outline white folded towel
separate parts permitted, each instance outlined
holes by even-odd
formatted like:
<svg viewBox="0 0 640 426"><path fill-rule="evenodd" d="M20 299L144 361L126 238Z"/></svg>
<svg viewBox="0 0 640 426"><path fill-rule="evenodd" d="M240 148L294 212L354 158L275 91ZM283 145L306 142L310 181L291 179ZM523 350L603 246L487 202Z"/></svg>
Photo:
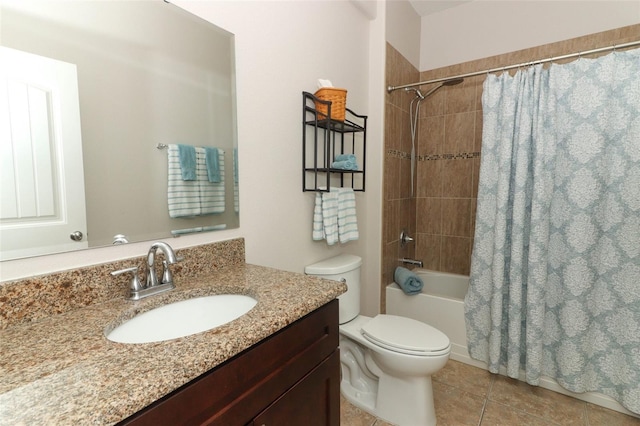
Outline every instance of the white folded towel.
<svg viewBox="0 0 640 426"><path fill-rule="evenodd" d="M331 187L329 192L320 192L316 193L313 222L312 239L317 241L325 239L330 246L339 241L343 243L353 240L357 240L359 236L357 226L357 222L355 204L355 195L353 189L349 188L335 188Z"/></svg>
<svg viewBox="0 0 640 426"><path fill-rule="evenodd" d="M196 216L201 214L200 197L200 185L197 180L191 181L184 181L182 178L179 156L178 146L175 144L168 144L168 204L169 214L171 218Z"/></svg>

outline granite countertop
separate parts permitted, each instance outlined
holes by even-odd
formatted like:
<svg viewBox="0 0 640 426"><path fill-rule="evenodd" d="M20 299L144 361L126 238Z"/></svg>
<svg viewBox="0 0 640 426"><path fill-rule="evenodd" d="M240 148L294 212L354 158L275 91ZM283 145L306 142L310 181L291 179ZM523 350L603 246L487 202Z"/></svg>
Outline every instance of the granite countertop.
<svg viewBox="0 0 640 426"><path fill-rule="evenodd" d="M343 283L242 263L221 269L186 282L176 281L177 289L137 302L131 302L121 297L0 330L0 425L27 424L112 424L124 419L160 398L335 298L347 289ZM122 344L108 341L103 334L136 314L167 303L193 297L226 293L251 295L259 302L245 315L223 326L198 334L169 341L143 344Z"/></svg>

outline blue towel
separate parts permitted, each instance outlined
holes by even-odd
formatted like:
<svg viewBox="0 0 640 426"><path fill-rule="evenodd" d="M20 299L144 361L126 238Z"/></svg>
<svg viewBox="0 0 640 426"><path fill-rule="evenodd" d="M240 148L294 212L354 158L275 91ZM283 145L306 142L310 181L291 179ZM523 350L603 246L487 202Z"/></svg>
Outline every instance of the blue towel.
<svg viewBox="0 0 640 426"><path fill-rule="evenodd" d="M342 154L336 156L331 166L333 168L345 170L358 170L358 167L355 155L353 154Z"/></svg>
<svg viewBox="0 0 640 426"><path fill-rule="evenodd" d="M406 294L411 295L415 295L420 293L423 287L423 282L421 278L411 271L403 267L397 267L394 273L394 280Z"/></svg>
<svg viewBox="0 0 640 426"><path fill-rule="evenodd" d="M214 183L220 183L221 179L220 175L219 158L218 159L219 154L217 148L208 147L204 147L205 151L205 159L208 177L209 182Z"/></svg>
<svg viewBox="0 0 640 426"><path fill-rule="evenodd" d="M348 170L358 170L358 167L356 163L351 161L336 161L332 163L331 167L335 169Z"/></svg>
<svg viewBox="0 0 640 426"><path fill-rule="evenodd" d="M351 161L356 162L356 158L354 154L340 154L335 157L335 161Z"/></svg>
<svg viewBox="0 0 640 426"><path fill-rule="evenodd" d="M179 150L179 145L173 144L169 144L168 149L168 207L170 218L199 216L202 212L200 204L200 185L197 180L185 181L181 173Z"/></svg>
<svg viewBox="0 0 640 426"><path fill-rule="evenodd" d="M193 181L197 180L196 169L196 154L195 147L189 145L177 144L178 148L179 160L181 171L182 179L185 181Z"/></svg>

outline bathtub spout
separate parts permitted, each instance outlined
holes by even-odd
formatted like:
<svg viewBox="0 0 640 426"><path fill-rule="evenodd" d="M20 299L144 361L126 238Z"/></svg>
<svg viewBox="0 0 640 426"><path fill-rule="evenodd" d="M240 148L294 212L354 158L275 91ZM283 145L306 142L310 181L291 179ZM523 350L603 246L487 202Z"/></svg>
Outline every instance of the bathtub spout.
<svg viewBox="0 0 640 426"><path fill-rule="evenodd" d="M415 265L421 268L423 267L423 262L419 260L404 258L400 259L399 259L402 263L407 264Z"/></svg>

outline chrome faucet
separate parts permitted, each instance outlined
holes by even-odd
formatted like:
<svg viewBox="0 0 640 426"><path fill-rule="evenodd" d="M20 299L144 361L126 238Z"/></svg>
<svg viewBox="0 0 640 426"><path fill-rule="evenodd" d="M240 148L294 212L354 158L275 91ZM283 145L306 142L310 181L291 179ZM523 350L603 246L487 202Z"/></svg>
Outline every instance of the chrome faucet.
<svg viewBox="0 0 640 426"><path fill-rule="evenodd" d="M398 259L405 264L410 264L415 265L421 268L423 267L423 262L419 260L411 259L407 258Z"/></svg>
<svg viewBox="0 0 640 426"><path fill-rule="evenodd" d="M175 263L183 259L177 256L172 248L165 242L154 242L151 246L148 252L145 268L146 276L146 282L143 286L138 276L138 267L136 266L116 271L111 272L111 275L118 275L127 272L131 272L133 277L130 283L130 292L129 299L133 300L137 300L175 288L171 271L168 266ZM159 283L155 268L155 259L158 249L164 254L162 278Z"/></svg>
<svg viewBox="0 0 640 426"><path fill-rule="evenodd" d="M160 285L169 284L173 286L172 274L169 269L169 265L176 263L178 260L171 246L164 242L156 242L151 245L147 255L146 272L146 287L148 288ZM164 255L165 259L163 262L163 274L161 282L159 284L155 268L155 255L159 249Z"/></svg>

